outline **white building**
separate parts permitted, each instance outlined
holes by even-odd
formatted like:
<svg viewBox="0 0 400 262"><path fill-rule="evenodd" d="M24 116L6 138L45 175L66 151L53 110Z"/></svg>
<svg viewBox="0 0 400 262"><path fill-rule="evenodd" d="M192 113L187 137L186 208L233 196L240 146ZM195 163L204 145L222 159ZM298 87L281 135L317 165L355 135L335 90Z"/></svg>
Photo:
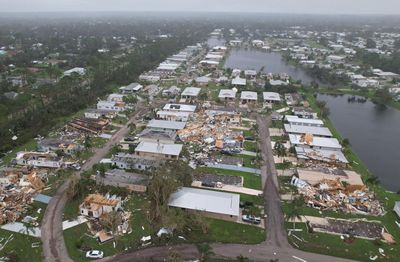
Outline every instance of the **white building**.
<svg viewBox="0 0 400 262"><path fill-rule="evenodd" d="M318 119L310 119L300 118L297 116L287 115L286 114L285 119L290 125L297 125L308 126L323 127L324 125L323 121Z"/></svg>
<svg viewBox="0 0 400 262"><path fill-rule="evenodd" d="M341 151L342 147L337 139L335 138L317 137L310 134L300 135L293 134L289 134L289 139L292 146L298 147L327 150L337 151Z"/></svg>
<svg viewBox="0 0 400 262"><path fill-rule="evenodd" d="M263 92L263 101L267 103L279 103L281 102L281 98L279 94L280 93L273 92Z"/></svg>
<svg viewBox="0 0 400 262"><path fill-rule="evenodd" d="M196 99L199 94L201 90L201 88L193 87L188 87L184 89L184 90L181 94L181 98L184 99L192 100Z"/></svg>
<svg viewBox="0 0 400 262"><path fill-rule="evenodd" d="M77 74L82 76L86 74L86 69L84 68L77 67L73 68L64 72L63 75L64 76L70 76L74 74Z"/></svg>
<svg viewBox="0 0 400 262"><path fill-rule="evenodd" d="M98 101L97 105L97 109L104 110L118 111L118 112L126 110L125 109L125 103L121 102L108 101L100 100L102 101Z"/></svg>
<svg viewBox="0 0 400 262"><path fill-rule="evenodd" d="M194 113L196 109L196 107L195 105L179 104L166 104L163 109L164 111L168 111L185 112Z"/></svg>
<svg viewBox="0 0 400 262"><path fill-rule="evenodd" d="M237 90L233 89L221 89L219 93L218 98L223 101L234 101L236 97Z"/></svg>
<svg viewBox="0 0 400 262"><path fill-rule="evenodd" d="M182 187L176 192L172 194L169 200L169 206L172 207L190 210L199 211L203 213L204 215L227 220L237 220L239 216L240 212L239 204L240 202L240 194L235 194L194 188Z"/></svg>
<svg viewBox="0 0 400 262"><path fill-rule="evenodd" d="M258 98L257 93L252 91L243 91L242 90L240 99L242 103L256 103Z"/></svg>
<svg viewBox="0 0 400 262"><path fill-rule="evenodd" d="M233 78L231 83L233 86L237 86L237 87L241 86L243 86L241 87L246 86L246 79L242 78L241 78L238 76L234 78L234 80Z"/></svg>

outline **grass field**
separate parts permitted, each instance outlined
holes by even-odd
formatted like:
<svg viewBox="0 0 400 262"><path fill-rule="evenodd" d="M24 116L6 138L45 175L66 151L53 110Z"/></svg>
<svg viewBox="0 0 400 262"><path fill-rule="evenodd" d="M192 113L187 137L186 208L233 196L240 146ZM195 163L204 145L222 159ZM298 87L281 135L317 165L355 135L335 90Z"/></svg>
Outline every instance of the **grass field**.
<svg viewBox="0 0 400 262"><path fill-rule="evenodd" d="M6 256L12 252L15 259L10 261L27 261L38 262L42 261L42 248L40 238L31 237L23 234L10 232L0 229L0 239L2 239L1 244L4 245L7 239L13 234L13 239L8 243L0 253L0 257ZM39 243L39 247L32 247L32 243Z"/></svg>

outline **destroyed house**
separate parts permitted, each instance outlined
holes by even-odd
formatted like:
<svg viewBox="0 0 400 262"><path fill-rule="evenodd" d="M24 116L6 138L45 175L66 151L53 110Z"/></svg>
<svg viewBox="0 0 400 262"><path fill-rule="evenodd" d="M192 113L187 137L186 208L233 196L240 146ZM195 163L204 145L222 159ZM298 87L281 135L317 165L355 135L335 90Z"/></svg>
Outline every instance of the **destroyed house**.
<svg viewBox="0 0 400 262"><path fill-rule="evenodd" d="M128 172L122 170L116 169L112 169L107 171L106 171L104 175L98 174L96 177L96 183L102 185L107 185L111 186L127 188L129 191L142 193L146 192L149 181L149 177L141 174Z"/></svg>
<svg viewBox="0 0 400 262"><path fill-rule="evenodd" d="M118 112L111 110L93 109L89 109L84 112L85 118L95 119L104 118L113 119L118 113Z"/></svg>
<svg viewBox="0 0 400 262"><path fill-rule="evenodd" d="M158 167L160 163L161 162L153 158L140 157L133 154L119 153L115 155L114 155L111 160L113 166L115 166L121 169L132 170L147 170Z"/></svg>
<svg viewBox="0 0 400 262"><path fill-rule="evenodd" d="M186 122L172 121L163 120L159 120L153 119L148 123L147 128L154 130L163 131L175 131L180 130L185 128L186 124Z"/></svg>
<svg viewBox="0 0 400 262"><path fill-rule="evenodd" d="M121 199L118 197L114 195L115 196L109 196L108 194L104 196L96 193L97 194L92 194L88 195L80 205L79 208L81 216L82 215L95 218L99 218L103 214L109 213L113 211L116 211L121 208Z"/></svg>
<svg viewBox="0 0 400 262"><path fill-rule="evenodd" d="M335 138L316 137L310 134L298 135L293 134L289 134L289 138L290 142L293 146L300 147L319 149L323 149L335 151L341 151L342 147L337 139Z"/></svg>
<svg viewBox="0 0 400 262"><path fill-rule="evenodd" d="M182 144L166 144L147 142L142 142L136 147L135 152L135 154L142 157L150 157L158 159L167 160L178 160L182 149Z"/></svg>
<svg viewBox="0 0 400 262"><path fill-rule="evenodd" d="M84 133L97 134L101 133L104 129L108 126L109 122L108 120L100 119L77 118L67 123L67 128L70 128Z"/></svg>
<svg viewBox="0 0 400 262"><path fill-rule="evenodd" d="M97 104L97 109L104 110L108 110L120 112L125 110L126 109L125 104L124 102L106 101L98 101Z"/></svg>
<svg viewBox="0 0 400 262"><path fill-rule="evenodd" d="M318 149L299 147L296 146L295 149L297 157L300 163L307 161L317 162L321 162L342 166L346 166L348 163L348 161L344 155L341 151L334 150Z"/></svg>
<svg viewBox="0 0 400 262"><path fill-rule="evenodd" d="M312 110L311 108L303 107L294 107L293 110L294 115L300 117L298 118L313 119L318 119L317 113Z"/></svg>
<svg viewBox="0 0 400 262"><path fill-rule="evenodd" d="M39 152L43 152L54 151L52 152L60 151L67 155L73 155L78 152L82 150L83 150L83 146L80 145L71 141L66 141L55 139L44 139L38 142L38 150Z"/></svg>
<svg viewBox="0 0 400 262"><path fill-rule="evenodd" d="M58 156L54 153L32 152L18 152L15 161L16 159L16 164L21 165L38 167L51 168L60 168L63 166L63 162L62 158L56 157Z"/></svg>
<svg viewBox="0 0 400 262"><path fill-rule="evenodd" d="M224 123L236 125L241 125L242 123L242 116L240 112L233 111L229 110L206 110L205 112L208 117L214 118L214 121L222 123Z"/></svg>

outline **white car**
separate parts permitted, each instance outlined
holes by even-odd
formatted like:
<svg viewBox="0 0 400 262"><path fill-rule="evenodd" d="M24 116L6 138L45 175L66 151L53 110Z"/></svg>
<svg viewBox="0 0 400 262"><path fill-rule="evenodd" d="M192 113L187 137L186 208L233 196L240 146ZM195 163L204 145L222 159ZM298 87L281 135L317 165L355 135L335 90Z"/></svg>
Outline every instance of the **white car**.
<svg viewBox="0 0 400 262"><path fill-rule="evenodd" d="M102 251L96 250L90 250L92 251L88 251L86 254L86 258L98 259L103 258L104 253Z"/></svg>

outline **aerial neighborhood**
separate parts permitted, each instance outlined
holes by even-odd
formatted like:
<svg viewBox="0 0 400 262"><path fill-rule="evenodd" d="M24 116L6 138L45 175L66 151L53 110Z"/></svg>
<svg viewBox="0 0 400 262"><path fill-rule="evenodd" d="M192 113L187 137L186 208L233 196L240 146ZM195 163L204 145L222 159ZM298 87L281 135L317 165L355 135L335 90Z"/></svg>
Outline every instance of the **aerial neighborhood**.
<svg viewBox="0 0 400 262"><path fill-rule="evenodd" d="M28 47L0 41L0 54L2 82L2 99L10 109L2 118L5 124L1 127L8 142L0 164L0 255L10 257L17 238L22 243L18 252L19 260L28 259L25 253L31 253L33 261L60 261L61 253L52 245L64 245L73 262L112 256L118 261L119 256L154 247L196 244L204 256L204 247L217 248L213 243L236 244L246 247L247 253L232 247L233 257L248 256L268 244L273 234L284 234L277 246L287 246L294 257L302 251L363 261L395 261L400 251L397 243L400 239L400 196L385 189L353 151L350 139L343 137L335 127L337 116L330 108L330 93L343 98L348 105L366 105L371 100L400 108L400 75L382 68L369 66L374 57L394 54L399 46L400 33L377 32L367 36L356 31L319 30L303 26L280 27L270 31L248 28L217 27L213 25L201 30L199 25L193 25L199 36L186 37L192 32L168 31L164 25L136 35L119 35L119 31L108 32L114 37L103 37L89 53L85 53L93 38L79 34L71 36L75 41L63 44L58 53L50 52L52 42L33 41ZM25 63L19 63L19 54L32 49L43 55ZM7 125L9 121L25 117L21 126ZM36 126L36 121L47 125L47 133ZM263 261L290 261L275 256ZM92 56L80 64L78 56ZM165 261L215 261L211 260L170 260ZM376 113L375 121L379 122L383 116ZM73 42L76 53L68 48ZM339 119L350 116L343 112Z"/></svg>

